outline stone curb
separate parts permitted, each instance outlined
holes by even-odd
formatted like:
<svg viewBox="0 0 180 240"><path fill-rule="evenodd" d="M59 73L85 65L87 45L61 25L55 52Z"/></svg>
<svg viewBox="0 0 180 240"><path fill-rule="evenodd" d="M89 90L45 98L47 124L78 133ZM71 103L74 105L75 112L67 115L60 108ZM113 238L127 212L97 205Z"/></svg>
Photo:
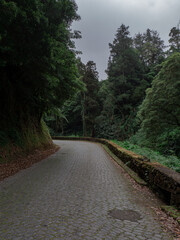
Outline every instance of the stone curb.
<svg viewBox="0 0 180 240"><path fill-rule="evenodd" d="M139 177L137 173L136 173L131 169L124 163L115 155L110 151L108 147L103 144L101 144L101 145L113 160L127 172L129 176L135 180L138 184L143 186L147 186L147 184L143 179Z"/></svg>

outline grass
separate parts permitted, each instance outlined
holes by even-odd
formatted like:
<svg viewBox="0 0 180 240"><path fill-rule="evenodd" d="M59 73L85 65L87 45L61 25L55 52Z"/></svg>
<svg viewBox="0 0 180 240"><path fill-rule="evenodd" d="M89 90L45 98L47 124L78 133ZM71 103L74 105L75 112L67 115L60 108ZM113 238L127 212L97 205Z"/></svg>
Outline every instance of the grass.
<svg viewBox="0 0 180 240"><path fill-rule="evenodd" d="M151 162L159 162L159 163L172 169L175 171L180 173L180 159L177 157L172 155L166 156L163 155L158 152L146 147L142 147L131 143L128 141L123 141L123 142L115 140L111 140L111 141L124 148L131 151L143 156L144 156L151 160Z"/></svg>

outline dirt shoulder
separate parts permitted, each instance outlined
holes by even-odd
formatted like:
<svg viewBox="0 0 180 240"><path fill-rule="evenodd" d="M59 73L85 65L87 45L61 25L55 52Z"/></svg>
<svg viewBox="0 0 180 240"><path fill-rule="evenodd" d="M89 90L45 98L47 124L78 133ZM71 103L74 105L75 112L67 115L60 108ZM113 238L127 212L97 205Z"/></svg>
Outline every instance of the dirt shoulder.
<svg viewBox="0 0 180 240"><path fill-rule="evenodd" d="M21 170L24 169L31 167L33 164L38 162L46 158L59 150L60 147L54 144L53 143L50 147L49 145L47 149L39 150L35 149L32 153L25 156L19 156L17 157L12 161L8 163L6 163L0 164L0 181L1 181L6 178L15 174Z"/></svg>

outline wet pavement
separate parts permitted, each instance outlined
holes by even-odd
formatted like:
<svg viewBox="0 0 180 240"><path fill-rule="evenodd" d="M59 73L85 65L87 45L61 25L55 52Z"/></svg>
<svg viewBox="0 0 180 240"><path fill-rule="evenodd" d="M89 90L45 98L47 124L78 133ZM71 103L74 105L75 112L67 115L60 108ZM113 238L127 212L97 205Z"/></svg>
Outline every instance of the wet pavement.
<svg viewBox="0 0 180 240"><path fill-rule="evenodd" d="M33 239L42 240L58 239L77 240L85 239L90 240L98 239L105 240L168 240L172 239L168 233L164 233L160 223L155 218L154 212L151 209L147 199L141 193L134 190L126 176L125 177L120 168L116 166L105 151L99 144L77 141L56 141L54 142L62 147L57 153L38 163L27 169L20 172L13 176L6 179L0 183L0 240L29 240Z"/></svg>

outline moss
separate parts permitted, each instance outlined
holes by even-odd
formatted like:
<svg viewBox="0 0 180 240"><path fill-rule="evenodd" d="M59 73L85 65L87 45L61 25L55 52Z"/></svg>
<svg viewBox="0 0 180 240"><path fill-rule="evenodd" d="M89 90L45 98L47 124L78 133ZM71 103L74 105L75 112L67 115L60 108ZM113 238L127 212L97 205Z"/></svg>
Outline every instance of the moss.
<svg viewBox="0 0 180 240"><path fill-rule="evenodd" d="M17 157L21 156L25 156L29 153L36 149L41 150L45 149L53 145L47 126L42 120L38 126L35 121L30 121L25 124L27 125L23 125L21 131L19 129L19 133L16 128L16 135L18 135L17 141L13 140L9 140L4 146L4 144L0 146L0 164L7 163L14 160Z"/></svg>
<svg viewBox="0 0 180 240"><path fill-rule="evenodd" d="M23 142L24 142L22 147L26 152L36 148L40 149L45 147L45 146L53 144L47 127L43 120L42 120L38 128L33 124L30 123L29 125L24 128L23 133Z"/></svg>
<svg viewBox="0 0 180 240"><path fill-rule="evenodd" d="M166 206L161 206L161 209L166 212L169 216L173 217L174 219L178 221L179 225L180 223L180 211L174 206L170 206L164 205Z"/></svg>
<svg viewBox="0 0 180 240"><path fill-rule="evenodd" d="M143 185L147 185L147 183L142 179L133 171L126 165L128 164L125 164L115 155L111 152L107 146L103 145L102 146L111 157L129 174L129 176L132 177L138 184Z"/></svg>

